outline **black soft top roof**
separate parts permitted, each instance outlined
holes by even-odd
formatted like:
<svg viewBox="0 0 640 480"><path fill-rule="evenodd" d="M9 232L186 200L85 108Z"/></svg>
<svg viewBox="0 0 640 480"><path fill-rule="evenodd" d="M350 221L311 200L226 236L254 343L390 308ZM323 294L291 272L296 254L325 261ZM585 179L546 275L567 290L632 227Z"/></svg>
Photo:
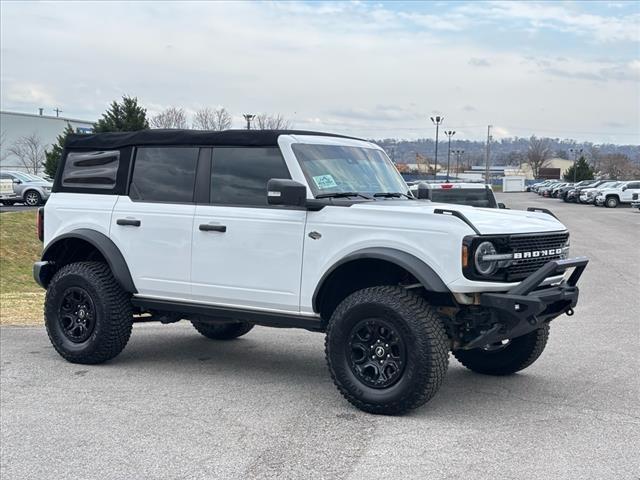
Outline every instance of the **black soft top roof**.
<svg viewBox="0 0 640 480"><path fill-rule="evenodd" d="M279 135L305 135L326 136L362 140L357 138L328 133L297 130L236 130L214 131L170 129L149 129L132 132L117 132L86 134L72 134L67 137L66 148L77 149L113 149L131 146L153 145L157 146L166 145L231 146L276 146Z"/></svg>

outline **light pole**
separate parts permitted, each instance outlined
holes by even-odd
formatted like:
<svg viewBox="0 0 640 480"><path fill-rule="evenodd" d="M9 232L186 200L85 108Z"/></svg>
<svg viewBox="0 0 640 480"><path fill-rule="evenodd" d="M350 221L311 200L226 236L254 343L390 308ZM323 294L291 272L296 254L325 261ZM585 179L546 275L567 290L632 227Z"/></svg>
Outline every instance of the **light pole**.
<svg viewBox="0 0 640 480"><path fill-rule="evenodd" d="M253 114L243 114L243 116L247 123L247 130L250 130L251 128L251 122L255 117L255 115Z"/></svg>
<svg viewBox="0 0 640 480"><path fill-rule="evenodd" d="M448 148L447 165L446 182L450 181L449 180L450 164L451 144L451 137L457 132L450 130L443 132L447 135L448 139Z"/></svg>
<svg viewBox="0 0 640 480"><path fill-rule="evenodd" d="M439 116L432 116L430 118L433 123L436 127L436 131L435 152L435 161L434 176L434 180L438 179L437 178L438 156L438 143L439 125L443 122L444 118L445 117Z"/></svg>
<svg viewBox="0 0 640 480"><path fill-rule="evenodd" d="M583 149L578 149L570 148L569 151L574 154L574 166L573 164L574 169L573 176L574 176L573 181L574 185L576 183L577 175L577 158L578 154L582 155Z"/></svg>
<svg viewBox="0 0 640 480"><path fill-rule="evenodd" d="M458 150L454 150L454 152L456 155L456 177L459 173L460 163L460 159L463 154L464 154L464 150L460 149L456 149Z"/></svg>

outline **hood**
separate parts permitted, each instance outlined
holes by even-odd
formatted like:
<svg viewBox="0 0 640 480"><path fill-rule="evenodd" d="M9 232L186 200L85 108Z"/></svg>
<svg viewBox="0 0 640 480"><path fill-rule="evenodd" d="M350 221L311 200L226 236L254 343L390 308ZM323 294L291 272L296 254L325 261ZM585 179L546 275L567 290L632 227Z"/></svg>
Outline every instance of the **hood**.
<svg viewBox="0 0 640 480"><path fill-rule="evenodd" d="M45 180L41 180L43 181L39 181L25 182L24 185L35 186L47 187L51 187L53 186L52 182L47 181Z"/></svg>
<svg viewBox="0 0 640 480"><path fill-rule="evenodd" d="M370 210L381 214L385 212L395 212L407 214L414 214L428 222L427 215L436 215L440 218L441 214L435 214L434 210L439 208L459 211L484 235L505 234L535 233L557 231L563 231L567 228L557 219L547 213L491 208L479 208L462 205L438 203L426 201L383 201L357 203L348 208ZM454 217L452 220L465 224L463 221Z"/></svg>

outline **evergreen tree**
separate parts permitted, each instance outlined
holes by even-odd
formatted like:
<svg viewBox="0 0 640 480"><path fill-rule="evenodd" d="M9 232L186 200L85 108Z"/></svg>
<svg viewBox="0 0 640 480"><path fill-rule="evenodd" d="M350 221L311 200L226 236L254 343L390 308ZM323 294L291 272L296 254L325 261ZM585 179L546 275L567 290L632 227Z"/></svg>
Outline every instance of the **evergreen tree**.
<svg viewBox="0 0 640 480"><path fill-rule="evenodd" d="M140 106L136 97L123 96L121 103L114 101L103 115L94 126L94 132L99 133L103 132L134 131L141 130L150 128L146 116L146 109Z"/></svg>
<svg viewBox="0 0 640 480"><path fill-rule="evenodd" d="M57 143L52 145L51 151L45 151L45 156L46 158L43 164L45 173L49 178L54 178L59 164L68 135L76 133L68 122L65 129L57 138Z"/></svg>
<svg viewBox="0 0 640 480"><path fill-rule="evenodd" d="M578 182L584 180L591 180L594 176L594 172L587 162L583 155L581 156L577 162L568 169L564 175L564 180L570 182L574 182L574 170L575 172L575 181Z"/></svg>

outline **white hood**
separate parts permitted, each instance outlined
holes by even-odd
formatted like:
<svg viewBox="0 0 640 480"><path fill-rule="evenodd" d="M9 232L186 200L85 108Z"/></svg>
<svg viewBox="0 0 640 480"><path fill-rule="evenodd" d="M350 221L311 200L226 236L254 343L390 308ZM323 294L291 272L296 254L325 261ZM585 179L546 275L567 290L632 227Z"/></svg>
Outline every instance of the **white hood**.
<svg viewBox="0 0 640 480"><path fill-rule="evenodd" d="M557 219L547 213L490 208L479 208L462 205L438 203L417 200L419 201L382 201L358 203L350 207L354 209L373 210L383 212L414 213L418 215L437 215L441 218L441 214L433 214L434 210L439 208L460 211L483 235L498 234L531 233L558 231L563 231L567 228ZM453 218L452 221L463 222L457 218Z"/></svg>

